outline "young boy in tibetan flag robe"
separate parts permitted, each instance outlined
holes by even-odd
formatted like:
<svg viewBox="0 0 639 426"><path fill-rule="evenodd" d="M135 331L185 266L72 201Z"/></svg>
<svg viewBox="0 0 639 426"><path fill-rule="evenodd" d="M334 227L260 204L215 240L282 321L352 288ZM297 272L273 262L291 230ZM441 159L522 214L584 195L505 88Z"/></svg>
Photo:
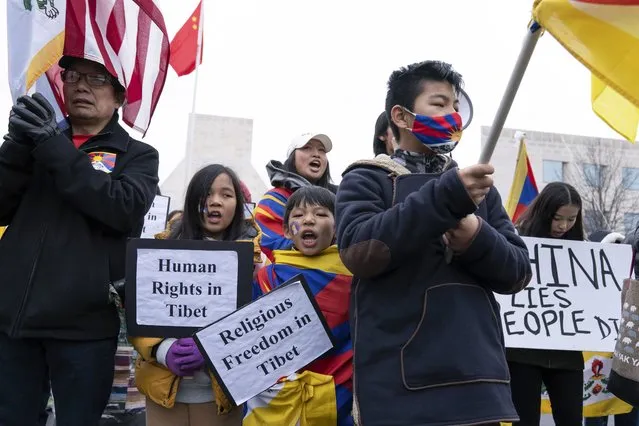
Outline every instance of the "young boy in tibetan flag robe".
<svg viewBox="0 0 639 426"><path fill-rule="evenodd" d="M258 272L253 291L254 299L269 292L299 274L303 275L311 290L336 342L335 347L324 355L298 372L281 380L278 384L248 401L245 410L243 426L274 425L324 426L353 426L352 411L352 345L348 317L348 309L352 275L341 262L337 248L334 244L335 234L334 204L336 198L329 190L316 186L299 188L287 201L284 218L285 236L294 242L293 249L273 251L274 263L263 268Z"/></svg>

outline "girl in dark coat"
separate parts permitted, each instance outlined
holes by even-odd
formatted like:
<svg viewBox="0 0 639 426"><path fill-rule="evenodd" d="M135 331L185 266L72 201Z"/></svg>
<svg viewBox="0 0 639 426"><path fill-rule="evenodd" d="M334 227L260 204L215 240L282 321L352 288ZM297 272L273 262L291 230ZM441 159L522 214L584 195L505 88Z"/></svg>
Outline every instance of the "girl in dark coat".
<svg viewBox="0 0 639 426"><path fill-rule="evenodd" d="M511 388L514 405L520 418L520 425L531 426L540 424L541 386L545 384L551 402L554 421L557 426L580 426L582 421L583 370L584 364L582 352L558 350L507 349L507 357L511 378ZM519 219L517 226L521 236L563 239L581 241L585 240L583 228L581 197L572 185L560 182L555 182L547 185Z"/></svg>

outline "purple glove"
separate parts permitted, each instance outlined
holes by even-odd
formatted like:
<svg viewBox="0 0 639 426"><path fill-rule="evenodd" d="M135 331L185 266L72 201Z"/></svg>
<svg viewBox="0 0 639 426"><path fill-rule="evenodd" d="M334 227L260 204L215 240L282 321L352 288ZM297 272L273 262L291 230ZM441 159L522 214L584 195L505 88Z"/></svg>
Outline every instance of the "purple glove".
<svg viewBox="0 0 639 426"><path fill-rule="evenodd" d="M175 341L170 347L166 357L166 363L169 370L176 375L181 377L190 375L201 368L205 363L205 361L193 339L194 338L182 338Z"/></svg>

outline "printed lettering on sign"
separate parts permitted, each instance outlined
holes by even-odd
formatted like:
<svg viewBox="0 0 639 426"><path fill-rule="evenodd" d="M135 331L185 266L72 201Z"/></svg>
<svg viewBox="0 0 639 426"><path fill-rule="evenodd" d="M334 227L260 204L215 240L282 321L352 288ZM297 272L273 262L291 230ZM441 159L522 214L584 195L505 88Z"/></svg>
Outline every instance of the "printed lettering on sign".
<svg viewBox="0 0 639 426"><path fill-rule="evenodd" d="M253 243L210 241L164 240L136 239L129 242L127 254L126 300L128 333L133 336L184 337L234 311L239 306L250 301L253 264Z"/></svg>
<svg viewBox="0 0 639 426"><path fill-rule="evenodd" d="M195 338L202 351L207 357L210 369L215 372L220 384L230 398L239 405L275 384L280 378L288 376L309 364L333 347L332 335L312 294L302 276L298 275L285 284L220 320L197 332Z"/></svg>
<svg viewBox="0 0 639 426"><path fill-rule="evenodd" d="M156 195L151 207L145 216L143 229L141 234L141 238L154 238L155 235L165 230L169 211L170 201L170 197L160 195Z"/></svg>

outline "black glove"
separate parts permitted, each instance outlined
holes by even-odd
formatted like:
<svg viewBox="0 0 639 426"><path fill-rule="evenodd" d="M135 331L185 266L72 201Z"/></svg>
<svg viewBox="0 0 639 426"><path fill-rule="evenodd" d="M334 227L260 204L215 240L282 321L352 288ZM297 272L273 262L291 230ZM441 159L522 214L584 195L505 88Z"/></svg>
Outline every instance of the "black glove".
<svg viewBox="0 0 639 426"><path fill-rule="evenodd" d="M31 138L27 136L15 127L16 126L11 123L11 119L16 115L12 109L10 112L8 130L8 134L5 136L10 138L13 142L28 146L32 148L35 146ZM23 104L20 105L24 106Z"/></svg>
<svg viewBox="0 0 639 426"><path fill-rule="evenodd" d="M46 98L39 93L35 93L32 97L28 96L21 96L12 108L12 113L9 120L10 128L13 127L13 132L32 139L37 145L60 133L57 125L55 112L53 108Z"/></svg>
<svg viewBox="0 0 639 426"><path fill-rule="evenodd" d="M6 142L13 143L17 143L21 141L17 140L15 136L14 136L9 132L3 136L3 141Z"/></svg>

